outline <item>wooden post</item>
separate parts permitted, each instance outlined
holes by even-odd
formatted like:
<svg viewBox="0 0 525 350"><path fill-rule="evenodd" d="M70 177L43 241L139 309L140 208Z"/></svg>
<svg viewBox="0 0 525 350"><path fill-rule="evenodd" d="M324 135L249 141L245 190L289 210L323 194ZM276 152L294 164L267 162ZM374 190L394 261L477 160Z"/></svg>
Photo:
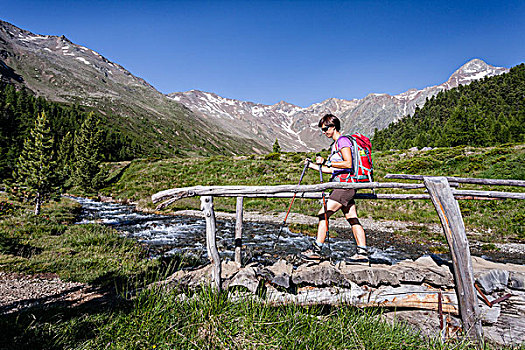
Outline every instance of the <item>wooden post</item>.
<svg viewBox="0 0 525 350"><path fill-rule="evenodd" d="M243 221L243 197L237 197L236 208L236 215L235 238L234 242L235 248L235 261L240 267L242 264L242 243Z"/></svg>
<svg viewBox="0 0 525 350"><path fill-rule="evenodd" d="M219 254L217 249L216 240L216 222L215 215L213 207L213 196L201 196L201 209L204 213L206 224L206 244L208 256L212 265L212 280L214 285L218 291L221 291L221 263Z"/></svg>
<svg viewBox="0 0 525 350"><path fill-rule="evenodd" d="M445 177L425 177L424 181L440 219L450 250L453 262L454 275L456 287L456 291L459 305L459 309L465 333L472 339L476 339L480 344L483 340L483 332L479 315L476 294L474 288L474 281L471 257L464 224L458 203L453 196L452 191Z"/></svg>

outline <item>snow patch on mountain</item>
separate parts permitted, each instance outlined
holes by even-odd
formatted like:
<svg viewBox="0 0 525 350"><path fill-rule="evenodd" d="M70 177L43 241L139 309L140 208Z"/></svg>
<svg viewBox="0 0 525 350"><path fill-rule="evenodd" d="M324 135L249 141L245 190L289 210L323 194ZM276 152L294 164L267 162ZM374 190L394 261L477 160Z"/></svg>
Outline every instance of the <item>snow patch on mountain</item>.
<svg viewBox="0 0 525 350"><path fill-rule="evenodd" d="M86 65L90 65L91 63L84 58L82 57L76 57L76 59L86 64Z"/></svg>

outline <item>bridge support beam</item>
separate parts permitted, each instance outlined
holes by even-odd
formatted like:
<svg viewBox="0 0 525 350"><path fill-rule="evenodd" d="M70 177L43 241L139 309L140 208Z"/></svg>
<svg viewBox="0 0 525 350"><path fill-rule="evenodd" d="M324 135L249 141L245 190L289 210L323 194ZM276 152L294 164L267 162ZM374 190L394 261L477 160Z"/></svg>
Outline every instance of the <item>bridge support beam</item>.
<svg viewBox="0 0 525 350"><path fill-rule="evenodd" d="M234 242L235 248L235 262L239 265L237 266L242 266L242 244L243 222L243 197L237 197L236 208L236 215L235 238Z"/></svg>
<svg viewBox="0 0 525 350"><path fill-rule="evenodd" d="M459 309L465 333L470 338L476 340L481 344L483 341L483 332L479 315L476 293L474 287L474 278L469 245L459 205L454 196L447 180L445 177L425 177L424 182L440 219L451 253L453 264L453 272L456 286L455 287L459 305Z"/></svg>
<svg viewBox="0 0 525 350"><path fill-rule="evenodd" d="M222 288L221 279L221 263L219 254L217 249L216 238L216 219L213 207L213 196L201 196L201 210L203 211L206 223L206 241L207 253L209 258L212 265L212 285L220 292Z"/></svg>

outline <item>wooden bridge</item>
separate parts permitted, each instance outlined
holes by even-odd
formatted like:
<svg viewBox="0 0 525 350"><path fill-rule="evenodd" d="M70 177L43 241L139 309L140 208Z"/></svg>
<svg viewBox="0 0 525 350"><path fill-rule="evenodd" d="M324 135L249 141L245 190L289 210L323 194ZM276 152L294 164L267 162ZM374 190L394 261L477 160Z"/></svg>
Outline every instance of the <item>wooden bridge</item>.
<svg viewBox="0 0 525 350"><path fill-rule="evenodd" d="M525 187L525 181L517 180L503 180L449 177L430 177L418 175L390 174L384 178L393 179L415 180L420 183L377 182L363 183L327 183L315 185L244 186L200 186L169 189L152 195L153 203L162 203L156 208L161 209L183 198L201 196L201 206L206 222L206 238L208 255L212 264L212 279L216 289L221 290L221 262L216 243L216 223L212 197L237 197L235 241L235 263L241 264L243 197L290 198L294 197L316 199L322 198L323 191L336 188L351 189L400 189L405 190L426 189L426 193L415 194L411 193L357 193L355 199L389 200L393 199L416 200L431 200L439 217L451 252L456 294L464 331L473 339L481 341L483 337L476 296L470 250L463 220L457 200L480 199L525 199L525 193L471 190L458 190L459 184L468 184L498 186L514 186Z"/></svg>

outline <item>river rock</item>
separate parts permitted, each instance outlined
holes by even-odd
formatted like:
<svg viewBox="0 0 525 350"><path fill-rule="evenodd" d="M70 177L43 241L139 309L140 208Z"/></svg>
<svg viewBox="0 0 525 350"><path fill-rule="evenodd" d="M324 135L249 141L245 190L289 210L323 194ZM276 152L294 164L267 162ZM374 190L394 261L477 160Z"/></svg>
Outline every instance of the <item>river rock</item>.
<svg viewBox="0 0 525 350"><path fill-rule="evenodd" d="M292 281L297 285L306 284L316 286L336 286L349 287L350 283L335 266L328 261L325 261L318 264L317 263L301 264L292 274Z"/></svg>
<svg viewBox="0 0 525 350"><path fill-rule="evenodd" d="M227 285L227 288L239 287L239 286L243 287L247 289L254 294L256 294L258 290L260 282L257 276L256 268L249 266L240 270L231 280Z"/></svg>
<svg viewBox="0 0 525 350"><path fill-rule="evenodd" d="M290 288L290 284L293 271L293 265L287 262L286 260L281 259L274 264L260 269L259 268L258 274L264 277L269 282L275 285L288 289Z"/></svg>
<svg viewBox="0 0 525 350"><path fill-rule="evenodd" d="M429 256L419 258L415 261L407 260L395 265L395 268L392 269L397 275L401 283L422 283L424 282L434 286L439 286L454 287L454 282L453 275L448 267L444 265L440 266Z"/></svg>
<svg viewBox="0 0 525 350"><path fill-rule="evenodd" d="M476 281L480 287L481 287L485 294L491 294L496 291L504 290L507 286L509 279L509 272L502 270L491 270L489 271L484 271L480 273L475 273Z"/></svg>
<svg viewBox="0 0 525 350"><path fill-rule="evenodd" d="M513 289L525 291L525 273L515 272L510 272L509 277L509 282L508 286Z"/></svg>
<svg viewBox="0 0 525 350"><path fill-rule="evenodd" d="M387 285L398 286L400 283L397 274L390 268L386 265L381 265L370 267L368 266L348 264L342 262L339 267L345 279L355 283L358 285L369 285L375 287L382 285Z"/></svg>

